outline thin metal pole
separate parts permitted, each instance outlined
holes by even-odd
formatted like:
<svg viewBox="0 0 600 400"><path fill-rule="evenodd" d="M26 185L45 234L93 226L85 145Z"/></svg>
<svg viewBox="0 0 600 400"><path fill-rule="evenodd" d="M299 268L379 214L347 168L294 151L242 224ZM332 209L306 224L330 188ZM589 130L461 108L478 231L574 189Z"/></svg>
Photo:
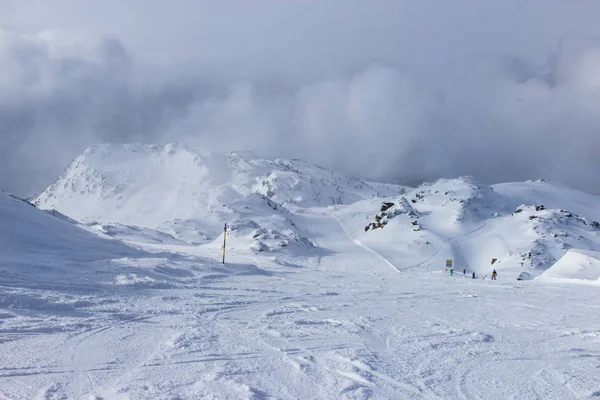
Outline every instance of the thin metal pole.
<svg viewBox="0 0 600 400"><path fill-rule="evenodd" d="M226 244L227 229L227 225L225 222L224 229L224 234L223 251L223 259L222 263L225 264L225 260Z"/></svg>

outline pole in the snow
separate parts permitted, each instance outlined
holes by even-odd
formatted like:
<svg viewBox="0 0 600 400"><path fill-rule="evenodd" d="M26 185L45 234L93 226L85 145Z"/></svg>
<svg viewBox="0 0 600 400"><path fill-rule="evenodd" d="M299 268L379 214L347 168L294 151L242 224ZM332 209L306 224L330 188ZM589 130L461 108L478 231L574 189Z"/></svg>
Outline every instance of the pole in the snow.
<svg viewBox="0 0 600 400"><path fill-rule="evenodd" d="M226 244L227 229L228 227L226 223L225 222L224 229L224 234L223 251L223 258L222 263L225 264L225 260Z"/></svg>

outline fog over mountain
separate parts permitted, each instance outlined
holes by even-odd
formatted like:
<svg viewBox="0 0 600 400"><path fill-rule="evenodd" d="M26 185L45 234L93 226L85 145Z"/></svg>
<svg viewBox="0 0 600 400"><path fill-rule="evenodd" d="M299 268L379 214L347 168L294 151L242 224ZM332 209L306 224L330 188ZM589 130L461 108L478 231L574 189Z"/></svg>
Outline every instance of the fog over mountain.
<svg viewBox="0 0 600 400"><path fill-rule="evenodd" d="M176 0L170 2L45 0L16 1L0 0L0 188L25 196L34 194L53 181L76 155L92 144L108 142L180 143L201 146L213 151L250 150L264 157L301 158L348 174L406 184L467 174L489 183L537 178L554 179L587 191L600 194L600 186L592 173L600 168L600 115L596 112L600 103L600 3L592 1L565 2L537 0L425 2L413 1L378 2L358 1L232 1L224 2Z"/></svg>

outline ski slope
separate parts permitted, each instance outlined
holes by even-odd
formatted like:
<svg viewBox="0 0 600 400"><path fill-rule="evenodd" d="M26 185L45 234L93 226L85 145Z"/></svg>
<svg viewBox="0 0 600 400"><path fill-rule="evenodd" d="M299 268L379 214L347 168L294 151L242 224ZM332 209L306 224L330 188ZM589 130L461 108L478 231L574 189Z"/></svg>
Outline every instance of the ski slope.
<svg viewBox="0 0 600 400"><path fill-rule="evenodd" d="M377 398L438 399L456 398L531 399L591 398L600 388L600 378L596 372L599 361L600 323L589 316L598 313L598 305L592 300L600 294L595 286L584 292L570 285L547 286L529 282L478 280L436 272L401 272L402 264L392 268L380 255L361 246L348 236L343 218L301 214L295 218L319 244L317 263L307 258L305 264L286 268L265 258L257 260L262 268L236 274L226 273L194 277L195 257L218 256L218 249L173 245L148 245L147 251L186 255L190 261L178 263L180 268L191 272L184 287L162 288L144 287L143 282L122 284L119 295L78 295L82 303L75 311L38 308L10 309L2 317L0 350L4 361L0 379L0 393L11 399L52 398L111 398L136 399L161 398L223 398L244 399L267 398L343 398L354 399ZM229 268L242 270L249 260L245 253L230 254ZM37 321L37 328L29 326L23 311Z"/></svg>
<svg viewBox="0 0 600 400"><path fill-rule="evenodd" d="M238 157L226 176L214 175L207 159L222 168L231 159L181 147L135 145L123 148L106 146L90 150L34 202L47 212L0 192L0 398L19 399L585 399L600 398L600 337L599 233L594 225L599 199L550 182L528 182L485 186L469 178L442 180L412 188L364 183L294 161L292 175L300 187L276 178L278 190L261 193L260 177L289 163ZM225 264L221 264L224 222L230 223ZM443 270L447 258L453 259L456 271L453 276ZM319 191L336 181L338 197ZM193 173L185 160L198 156L200 167ZM486 278L494 267L499 273L497 282ZM534 279L516 280L525 271Z"/></svg>
<svg viewBox="0 0 600 400"><path fill-rule="evenodd" d="M493 268L514 280L524 272L534 278L557 262L570 249L593 251L600 248L600 227L594 224L600 198L568 189L563 198L554 183L532 183L533 191L525 191L521 184L507 184L490 186L483 185L468 177L450 180L441 180L409 191L397 198L372 199L360 201L339 209L355 238L386 256L392 262L402 265L402 269L424 269L437 270L445 265L445 260L452 259L454 268L458 271L475 272L477 276L491 275ZM382 220L387 224L381 228L364 230L381 216L380 208L383 200L393 205ZM497 259L492 268L491 259ZM579 214L569 211L575 208Z"/></svg>

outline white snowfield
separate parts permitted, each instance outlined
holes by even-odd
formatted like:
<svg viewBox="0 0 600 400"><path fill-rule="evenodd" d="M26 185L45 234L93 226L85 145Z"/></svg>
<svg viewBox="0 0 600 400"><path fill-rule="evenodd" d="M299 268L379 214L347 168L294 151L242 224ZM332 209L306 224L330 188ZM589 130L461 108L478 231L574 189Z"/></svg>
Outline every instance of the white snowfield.
<svg viewBox="0 0 600 400"><path fill-rule="evenodd" d="M600 285L600 252L590 251L585 251L577 249L571 249L561 259L550 268L541 274L538 279L543 280L552 280L559 281L564 280L568 282L579 283L587 283Z"/></svg>
<svg viewBox="0 0 600 400"><path fill-rule="evenodd" d="M69 167L63 176L33 201L39 208L0 192L0 399L600 399L600 225L600 199L555 183L541 181L484 186L470 178L443 180L413 188L351 179L299 161L263 160L247 153L216 155L185 146L105 145L88 150ZM221 264L224 223L228 224L226 263ZM454 274L445 271L446 259L453 259ZM497 281L489 278L494 268L498 273Z"/></svg>

